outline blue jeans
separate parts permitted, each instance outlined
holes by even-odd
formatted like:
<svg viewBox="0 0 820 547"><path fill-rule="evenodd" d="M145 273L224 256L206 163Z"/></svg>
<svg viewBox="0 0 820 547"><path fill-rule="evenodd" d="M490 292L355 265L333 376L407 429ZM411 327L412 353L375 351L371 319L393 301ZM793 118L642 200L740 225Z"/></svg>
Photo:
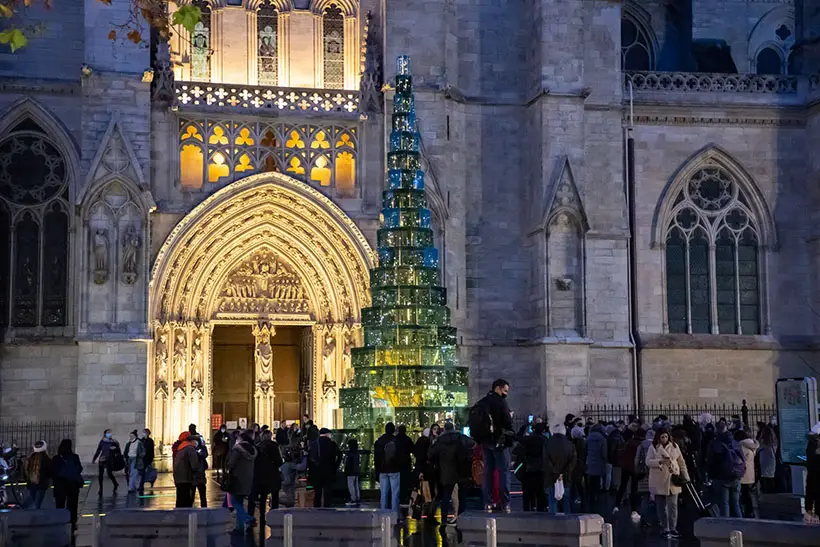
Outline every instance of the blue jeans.
<svg viewBox="0 0 820 547"><path fill-rule="evenodd" d="M565 490L562 499L559 501L555 499L555 489L554 485L549 487L548 492L549 497L548 499L549 509L550 513L554 514L558 513L558 506L560 503L560 512L566 514L572 513L572 502L571 504L572 496L571 489L567 482L564 482L564 486Z"/></svg>
<svg viewBox="0 0 820 547"><path fill-rule="evenodd" d="M508 506L510 502L509 486L510 452L510 448L498 448L495 444L485 443L482 447L484 466L485 464L482 492L484 505L491 505L495 470L499 470L499 506Z"/></svg>
<svg viewBox="0 0 820 547"><path fill-rule="evenodd" d="M400 496L400 479L401 473L397 472L393 473L379 473L380 493L380 507L383 511L388 509L388 500L392 500L391 509L400 515L399 494Z"/></svg>
<svg viewBox="0 0 820 547"><path fill-rule="evenodd" d="M135 459L131 458L129 462L129 473L128 488L129 492L134 492L139 488L141 484L142 472L137 469L137 463Z"/></svg>
<svg viewBox="0 0 820 547"><path fill-rule="evenodd" d="M721 517L725 517L742 518L742 514L739 501L740 497L740 484L739 480L732 480L730 481L713 479L712 484L714 502L720 509Z"/></svg>
<svg viewBox="0 0 820 547"><path fill-rule="evenodd" d="M28 488L30 500L29 501L30 506L32 506L36 509L40 509L44 500L44 498L48 490L48 487L42 488L37 485L29 485Z"/></svg>
<svg viewBox="0 0 820 547"><path fill-rule="evenodd" d="M235 530L241 531L253 521L253 517L249 515L244 506L245 496L241 496L229 494L230 502L236 513L236 526ZM224 507L227 504L223 504Z"/></svg>

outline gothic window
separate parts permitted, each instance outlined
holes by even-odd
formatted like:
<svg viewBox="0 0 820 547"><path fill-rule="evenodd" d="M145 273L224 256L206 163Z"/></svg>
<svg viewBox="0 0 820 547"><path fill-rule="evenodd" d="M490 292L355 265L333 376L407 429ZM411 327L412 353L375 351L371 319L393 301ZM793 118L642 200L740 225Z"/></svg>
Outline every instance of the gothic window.
<svg viewBox="0 0 820 547"><path fill-rule="evenodd" d="M211 75L211 13L207 0L193 0L192 4L200 8L201 14L200 20L196 25L190 37L191 57L191 78L195 81L210 81Z"/></svg>
<svg viewBox="0 0 820 547"><path fill-rule="evenodd" d="M63 156L34 122L29 120L17 126L12 133L0 141L0 270L0 324L24 327L45 326L63 326L67 324L67 297L68 293L67 268L69 222L68 215L68 171Z"/></svg>
<svg viewBox="0 0 820 547"><path fill-rule="evenodd" d="M297 125L280 122L243 122L205 119L179 119L179 181L182 188L188 190L206 190L259 172L281 172L327 190L338 197L356 197L358 192L357 177L358 127L330 125Z"/></svg>
<svg viewBox="0 0 820 547"><path fill-rule="evenodd" d="M761 334L759 282L758 229L745 192L727 171L715 164L707 164L696 171L676 196L665 241L667 320L669 333Z"/></svg>
<svg viewBox="0 0 820 547"><path fill-rule="evenodd" d="M758 53L756 61L756 70L757 74L772 75L779 75L783 73L783 62L780 54L772 47L766 47Z"/></svg>
<svg viewBox="0 0 820 547"><path fill-rule="evenodd" d="M331 4L325 11L323 15L323 29L324 87L328 89L344 89L344 17L340 8L335 4Z"/></svg>
<svg viewBox="0 0 820 547"><path fill-rule="evenodd" d="M648 71L654 69L654 63L652 45L645 28L641 25L629 14L624 14L621 20L621 50L622 70L627 71Z"/></svg>
<svg viewBox="0 0 820 547"><path fill-rule="evenodd" d="M278 60L277 56L278 50L277 42L278 34L278 14L275 7L271 5L270 0L266 0L259 8L257 12L257 32L258 54L257 58L258 80L259 85L265 85L276 86L278 79Z"/></svg>

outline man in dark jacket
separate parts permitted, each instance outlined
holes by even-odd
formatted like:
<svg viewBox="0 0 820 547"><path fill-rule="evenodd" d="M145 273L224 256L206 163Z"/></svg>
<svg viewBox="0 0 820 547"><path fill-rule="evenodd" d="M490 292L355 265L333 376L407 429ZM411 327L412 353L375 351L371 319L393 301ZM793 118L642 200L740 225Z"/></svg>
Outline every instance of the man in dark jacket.
<svg viewBox="0 0 820 547"><path fill-rule="evenodd" d="M401 514L399 502L402 454L400 452L400 446L395 437L395 426L392 422L388 422L385 427L385 432L374 444L374 470L379 479L380 487L380 507L383 511L388 509L388 500L392 500L391 509L397 513L399 521L401 519Z"/></svg>
<svg viewBox="0 0 820 547"><path fill-rule="evenodd" d="M587 452L586 463L587 473L588 495L589 502L588 509L592 512L602 513L601 506L600 508L602 498L601 494L604 486L604 479L607 469L608 452L607 447L607 439L604 433L604 427L601 423L593 425L590 429L587 441Z"/></svg>
<svg viewBox="0 0 820 547"><path fill-rule="evenodd" d="M211 448L214 468L218 477L224 470L226 457L229 450L229 436L226 425L222 424L215 434L213 435Z"/></svg>
<svg viewBox="0 0 820 547"><path fill-rule="evenodd" d="M257 456L257 451L253 444L253 431L245 430L240 435L236 443L229 453L226 470L230 477L228 491L228 500L236 512L236 527L233 532L240 532L251 529L254 518L247 513L244 505L245 499L250 495L253 488L254 468L254 461Z"/></svg>
<svg viewBox="0 0 820 547"><path fill-rule="evenodd" d="M414 450L414 444L411 438L407 434L407 428L405 424L400 424L397 429L396 440L399 445L399 451L401 455L400 484L400 504L409 503L410 494L415 482L412 479L412 470L413 466L412 457Z"/></svg>
<svg viewBox="0 0 820 547"><path fill-rule="evenodd" d="M264 522L264 518L267 508L267 497L271 495L271 509L277 509L279 505L279 491L281 487L281 474L279 469L283 462L279 445L272 438L271 430L262 430L260 439L256 446L258 455L255 460L254 468L253 489L249 499L248 508L249 514L253 516L258 502L260 513L260 522Z"/></svg>
<svg viewBox="0 0 820 547"><path fill-rule="evenodd" d="M547 440L544 434L546 430L546 424L538 423L533 426L532 434L523 437L513 450L513 455L517 466L521 465L521 472L516 471L516 476L520 477L523 493L523 508L525 512L534 511L545 512L547 507L547 501L544 488L545 481L544 477L545 461L545 447Z"/></svg>
<svg viewBox="0 0 820 547"><path fill-rule="evenodd" d="M429 448L428 455L428 460L439 470L438 483L441 501L442 529L446 526L446 521L450 516L454 488L458 485L458 515L465 510L465 496L467 488L467 483L471 477L472 453L475 442L455 429L453 423L448 421L444 427L444 431Z"/></svg>
<svg viewBox="0 0 820 547"><path fill-rule="evenodd" d="M146 476L150 471L152 465L155 458L155 444L153 438L152 439L150 429L145 428L143 432L143 436L142 440L144 449L144 465L140 481L139 490L140 493L144 492L144 484L146 481ZM153 482L151 484L153 488Z"/></svg>
<svg viewBox="0 0 820 547"><path fill-rule="evenodd" d="M558 424L552 427L552 434L545 447L545 465L544 478L549 494L549 508L551 513L555 514L558 510L558 502L561 502L561 512L567 514L572 512L571 479L573 471L577 462L577 457L574 445L566 436L566 427L562 424ZM564 494L561 500L556 500L555 489L555 484L560 479L564 487Z"/></svg>
<svg viewBox="0 0 820 547"><path fill-rule="evenodd" d="M315 492L314 507L329 507L332 489L341 460L341 452L336 442L331 439L331 431L325 427L318 431L319 435L317 440L311 443L308 456L309 472Z"/></svg>
<svg viewBox="0 0 820 547"><path fill-rule="evenodd" d="M712 483L714 502L720 509L721 517L743 518L739 501L740 493L740 478L732 475L731 455L729 451L734 451L743 457L725 422L721 421L717 423L715 438L707 445L705 460L707 471Z"/></svg>
<svg viewBox="0 0 820 547"><path fill-rule="evenodd" d="M176 450L173 455L173 476L176 489L176 508L190 508L193 504L193 490L196 476L200 470L200 464L195 444L198 438L190 435L189 431L184 431L180 435L176 444Z"/></svg>
<svg viewBox="0 0 820 547"><path fill-rule="evenodd" d="M510 389L509 381L499 379L493 382L491 390L478 404L483 405L492 420L492 431L490 439L481 439L484 468L484 475L482 491L485 507L489 511L493 511L492 500L493 483L496 470L498 473L499 505L503 511L510 513L509 473L510 463L510 448L514 435L510 410L506 399Z"/></svg>

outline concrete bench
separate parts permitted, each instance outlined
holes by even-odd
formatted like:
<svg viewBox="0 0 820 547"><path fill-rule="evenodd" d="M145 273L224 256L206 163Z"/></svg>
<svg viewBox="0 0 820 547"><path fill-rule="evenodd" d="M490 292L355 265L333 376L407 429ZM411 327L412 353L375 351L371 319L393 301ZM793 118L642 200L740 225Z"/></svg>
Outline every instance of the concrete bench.
<svg viewBox="0 0 820 547"><path fill-rule="evenodd" d="M785 521L802 522L803 518L803 500L802 496L793 494L762 494L760 501L760 517L763 519Z"/></svg>
<svg viewBox="0 0 820 547"><path fill-rule="evenodd" d="M0 543L5 539L4 546L9 547L70 547L72 535L69 510L63 509L51 509L49 510L13 510L0 512ZM5 532L6 538L1 537Z"/></svg>
<svg viewBox="0 0 820 547"><path fill-rule="evenodd" d="M109 512L101 519L100 546L115 545L119 547L180 547L188 544L189 515L194 512L197 516L196 543L197 547L229 547L230 541L228 526L229 514L227 509L217 508L201 509L146 510L140 509L120 509Z"/></svg>
<svg viewBox="0 0 820 547"><path fill-rule="evenodd" d="M395 512L366 509L346 509L295 508L272 510L266 514L266 523L272 533L266 543L266 547L282 547L284 543L284 529L285 515L292 514L293 530L293 546L298 547L381 547L384 533L392 536L393 525L397 522ZM387 517L387 530L382 530L382 517ZM391 540L391 545L396 545L395 540Z"/></svg>
<svg viewBox="0 0 820 547"><path fill-rule="evenodd" d="M458 527L463 533L463 547L484 547L486 543L486 529L488 518L496 519L497 543L498 547L600 547L604 522L603 518L597 515L576 514L564 515L550 515L543 513L488 514L481 512L466 512L459 517Z"/></svg>
<svg viewBox="0 0 820 547"><path fill-rule="evenodd" d="M742 531L744 547L771 547L781 545L793 547L816 547L820 545L820 526L793 522L730 518L703 518L695 521L694 532L702 547L728 547L730 543L730 535L732 531Z"/></svg>

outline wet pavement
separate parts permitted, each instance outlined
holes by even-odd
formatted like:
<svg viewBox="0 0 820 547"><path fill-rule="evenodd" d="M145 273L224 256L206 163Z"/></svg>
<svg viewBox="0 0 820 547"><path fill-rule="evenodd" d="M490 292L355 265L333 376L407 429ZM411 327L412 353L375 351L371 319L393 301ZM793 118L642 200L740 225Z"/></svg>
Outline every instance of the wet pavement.
<svg viewBox="0 0 820 547"><path fill-rule="evenodd" d="M175 488L170 474L161 474L153 488L148 486L144 494L128 494L122 475L118 492L114 494L110 481L106 479L103 496L98 496L98 485L95 478L82 489L80 497L78 533L76 546L81 547L90 546L93 517L121 508L143 508L147 510L172 509L175 504ZM611 517L614 496L610 496L607 502L607 520L613 523L616 547L697 547L700 543L691 535L695 517L692 507L682 506L678 530L685 536L680 540L667 540L660 537L657 529L645 529L631 521L629 509L621 509L615 517ZM396 527L395 533L401 547L436 547L444 545L436 525L409 519L404 525ZM253 536L232 535L231 540L232 547L263 547L265 527L258 527ZM207 489L207 505L214 507L221 506L224 495L213 475L209 474ZM514 493L512 497L512 512L522 511L521 493ZM480 510L480 500L470 498L468 502L468 510ZM455 545L455 530L448 529L449 546ZM43 507L48 508L53 507L53 499L50 492ZM377 507L376 501L364 504L368 507ZM340 498L335 505L343 506L344 500ZM198 494L194 507L200 507Z"/></svg>

